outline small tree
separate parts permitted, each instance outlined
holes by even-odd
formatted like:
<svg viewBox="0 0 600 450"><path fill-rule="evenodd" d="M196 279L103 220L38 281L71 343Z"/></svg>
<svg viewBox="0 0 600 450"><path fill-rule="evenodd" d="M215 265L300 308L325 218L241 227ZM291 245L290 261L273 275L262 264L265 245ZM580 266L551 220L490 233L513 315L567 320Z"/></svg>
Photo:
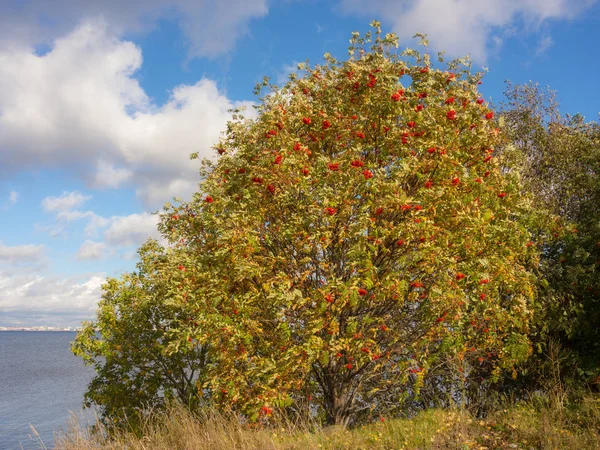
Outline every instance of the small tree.
<svg viewBox="0 0 600 450"><path fill-rule="evenodd" d="M139 251L140 259L137 272L124 275L121 280L109 279L103 286L104 294L98 308L96 321L84 323L73 345L73 352L84 359L87 364L93 364L97 374L91 382L85 395L86 406L100 405L103 418L113 425L134 426L146 410L161 409L169 398L175 398L191 409L195 409L202 403L203 395L197 384L208 366L210 346L188 342L183 346L178 345L181 335L172 331L178 330L191 319L176 303L169 300L180 281L174 279L165 250L154 241L149 241ZM177 346L177 352L170 351L172 344Z"/></svg>
<svg viewBox="0 0 600 450"><path fill-rule="evenodd" d="M492 377L530 353L526 335L530 321L533 278L526 268L534 255L525 221L530 204L519 193L515 180L501 174L493 153L500 131L477 88L482 74L470 74L468 60L452 61L446 70L434 69L428 56L409 49L395 55L396 36L381 36L378 22L374 23L375 35L370 50L371 34L352 36L349 61L341 62L326 54L324 66L299 65L305 73L280 88L274 85L258 106L256 120L236 115L216 149L221 156L216 163L205 162L203 185L192 202L166 209L160 228L172 242L184 242L186 252L187 304L212 316L213 330L187 328L180 330L182 337L195 332L216 347L219 359L205 385L217 402L236 405L253 418L269 413L273 405L311 404L322 409L327 423L346 425L364 411L386 411L406 396L407 386L416 394L426 372L443 356L452 355L464 376L476 366Z"/></svg>

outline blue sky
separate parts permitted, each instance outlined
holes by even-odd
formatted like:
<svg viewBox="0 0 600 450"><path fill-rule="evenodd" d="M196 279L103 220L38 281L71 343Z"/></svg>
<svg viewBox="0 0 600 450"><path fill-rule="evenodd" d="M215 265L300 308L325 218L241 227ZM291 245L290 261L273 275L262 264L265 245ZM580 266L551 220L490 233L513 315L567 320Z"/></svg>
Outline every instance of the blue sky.
<svg viewBox="0 0 600 450"><path fill-rule="evenodd" d="M582 113L589 120L599 120L600 90L596 84L600 73L600 2L592 0L224 0L216 2L189 0L130 0L125 8L118 0L55 0L0 0L0 212L0 326L73 325L93 316L103 278L134 269L136 248L149 236L158 237L154 212L174 196L188 197L198 184L198 163L188 160L191 152L212 157L211 147L228 120L230 107L253 103L252 87L266 75L276 81L285 79L299 61L320 62L325 51L344 59L351 31L367 31L370 20L381 20L385 32L396 31L403 46L415 45L411 38L417 31L429 34L431 51L445 50L448 57L471 55L476 66L490 68L481 90L486 99L501 102L505 79L519 84L532 80L557 90L563 113Z"/></svg>

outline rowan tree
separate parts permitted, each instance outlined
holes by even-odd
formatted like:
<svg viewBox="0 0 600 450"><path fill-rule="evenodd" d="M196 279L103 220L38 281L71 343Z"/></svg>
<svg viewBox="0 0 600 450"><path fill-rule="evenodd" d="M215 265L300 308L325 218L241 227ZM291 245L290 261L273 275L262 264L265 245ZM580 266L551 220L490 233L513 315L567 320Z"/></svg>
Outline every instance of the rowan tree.
<svg viewBox="0 0 600 450"><path fill-rule="evenodd" d="M186 274L191 280L184 304L212 317L214 331L197 330L199 340L208 339L218 350L218 361L204 386L217 402L235 405L253 418L270 413L272 406L307 403L321 408L328 423L346 425L364 410L383 410L399 403L409 385L415 393L427 372L441 355L453 354L462 373L484 365L492 377L530 353L527 337L534 280L527 266L535 262L535 249L528 245L527 212L531 206L511 176L502 174L493 153L501 132L488 105L476 90L483 74L471 72L468 60L451 61L444 69L413 49L396 53L397 36L382 36L377 22L373 36L353 34L348 61L339 61L325 54L325 65L303 65L284 87L271 86L256 107L256 119L236 114L216 148L218 161L205 163L201 187L191 202L167 208L160 229L174 243L183 240L187 255ZM181 336L195 331L184 329Z"/></svg>
<svg viewBox="0 0 600 450"><path fill-rule="evenodd" d="M197 383L198 391L216 404L239 410L252 420L270 415L275 407L319 412L327 423L345 425L393 409L409 396L417 396L427 372L451 359L460 378L476 370L492 379L529 354L528 327L531 320L534 278L529 269L535 263L537 249L529 244L528 212L532 206L513 175L501 173L494 151L502 133L492 111L477 89L483 74L471 72L469 60L431 61L430 55L408 49L398 53L396 35L383 35L376 21L373 34L352 34L349 59L342 62L327 54L323 65L302 64L285 86L262 85L255 115L236 111L216 148L217 160L204 162L200 187L190 202L166 206L158 228L170 243L160 277L153 279L162 289L163 302L191 320L172 322L165 353L175 355L204 345L211 349L210 363ZM118 292L123 286L107 287Z"/></svg>

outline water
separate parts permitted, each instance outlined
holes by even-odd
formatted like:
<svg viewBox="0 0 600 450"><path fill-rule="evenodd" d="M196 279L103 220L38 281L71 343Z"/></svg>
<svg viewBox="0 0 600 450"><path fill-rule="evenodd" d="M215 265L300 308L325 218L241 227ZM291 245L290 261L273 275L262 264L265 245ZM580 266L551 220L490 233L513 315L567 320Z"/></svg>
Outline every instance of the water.
<svg viewBox="0 0 600 450"><path fill-rule="evenodd" d="M30 424L34 426L43 442L49 449L53 447L53 433L66 425L71 416L70 411L80 414L85 390L94 373L92 368L84 366L82 360L74 356L70 350L70 342L76 337L74 332L4 332L0 333L0 450L37 449L43 448L32 436ZM83 419L93 419L93 415L88 410Z"/></svg>

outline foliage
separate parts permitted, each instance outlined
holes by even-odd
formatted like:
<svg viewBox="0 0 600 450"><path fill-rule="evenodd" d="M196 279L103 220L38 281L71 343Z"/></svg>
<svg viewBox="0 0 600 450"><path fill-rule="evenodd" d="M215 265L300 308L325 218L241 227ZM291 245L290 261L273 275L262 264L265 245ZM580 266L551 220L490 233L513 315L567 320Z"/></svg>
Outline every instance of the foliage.
<svg viewBox="0 0 600 450"><path fill-rule="evenodd" d="M96 321L84 324L73 345L74 353L82 357L86 363L94 365L97 374L88 387L85 397L87 406L94 404L101 406L103 417L114 424L126 424L131 427L140 417L140 410L163 408L166 399L175 398L192 409L201 404L202 394L197 388L196 381L207 368L210 345L181 346L176 353L165 351L181 337L170 332L181 328L189 319L177 305L166 301L169 297L169 284L164 281L171 277L164 250L155 241L149 241L140 250L139 272L124 275L121 280L109 279L103 287L104 294L98 308Z"/></svg>
<svg viewBox="0 0 600 450"><path fill-rule="evenodd" d="M221 156L216 164L206 163L202 188L192 202L167 210L160 228L173 243L183 240L189 258L185 266L190 307L212 313L220 357L213 374L205 384L218 402L237 405L252 417L276 405L311 403L322 408L329 423L346 423L360 411L393 407L406 395L407 383L417 392L425 374L441 353L455 355L464 371L485 364L489 375L527 356L529 349L525 335L531 314L532 278L525 267L535 252L527 247L527 199L519 195L514 180L501 174L492 152L498 140L498 128L476 89L481 74L470 74L467 61L453 61L447 70L434 69L428 57L410 49L395 55L396 36L380 36L378 25L371 51L366 49L371 37L353 36L350 61L340 62L326 54L326 65L307 68L282 88L274 87L261 99L256 120L240 118L231 123L217 149Z"/></svg>
<svg viewBox="0 0 600 450"><path fill-rule="evenodd" d="M124 361L113 349L125 339L136 342L135 355L148 343L144 358L169 355L183 371L199 352L210 350L210 359L197 383L198 396L242 413L252 421L268 416L279 406L291 414L316 413L328 423L346 425L393 412L407 401L417 401L428 371L451 365L459 382L493 380L531 353L527 333L532 319L537 248L532 245L531 202L521 189L516 175L503 173L494 153L502 137L493 113L476 89L483 74L471 73L468 59L452 61L443 69L435 68L428 55L409 49L398 54L396 35L382 36L377 22L374 34L353 35L347 62L325 55L325 65L303 65L284 87L272 86L260 99L254 120L237 111L217 147L218 161L204 161L202 185L190 203L166 205L159 228L171 246L143 251L138 273L108 283L99 316L78 338L79 353L95 359L100 375L87 398L98 404L115 406L112 388L129 394L138 388L138 372L121 386L119 378L146 360ZM162 372L142 400L152 403L158 385L173 389ZM144 299L143 314L129 308L138 298ZM156 313L159 322L146 321ZM138 327L150 335L136 335Z"/></svg>
<svg viewBox="0 0 600 450"><path fill-rule="evenodd" d="M542 332L538 340L542 343L556 338L564 350L572 352L572 367L580 366L584 381L593 382L600 374L600 223L598 219L600 211L600 124L586 121L581 115L561 116L555 93L533 84L514 86L509 84L506 94L508 102L503 108L502 114L506 123L506 136L511 145L506 153L512 155L512 170L518 167L525 188L540 207L555 215L559 219L548 223L553 234L550 239L538 239L542 255L540 295L544 308L537 312L537 327Z"/></svg>

